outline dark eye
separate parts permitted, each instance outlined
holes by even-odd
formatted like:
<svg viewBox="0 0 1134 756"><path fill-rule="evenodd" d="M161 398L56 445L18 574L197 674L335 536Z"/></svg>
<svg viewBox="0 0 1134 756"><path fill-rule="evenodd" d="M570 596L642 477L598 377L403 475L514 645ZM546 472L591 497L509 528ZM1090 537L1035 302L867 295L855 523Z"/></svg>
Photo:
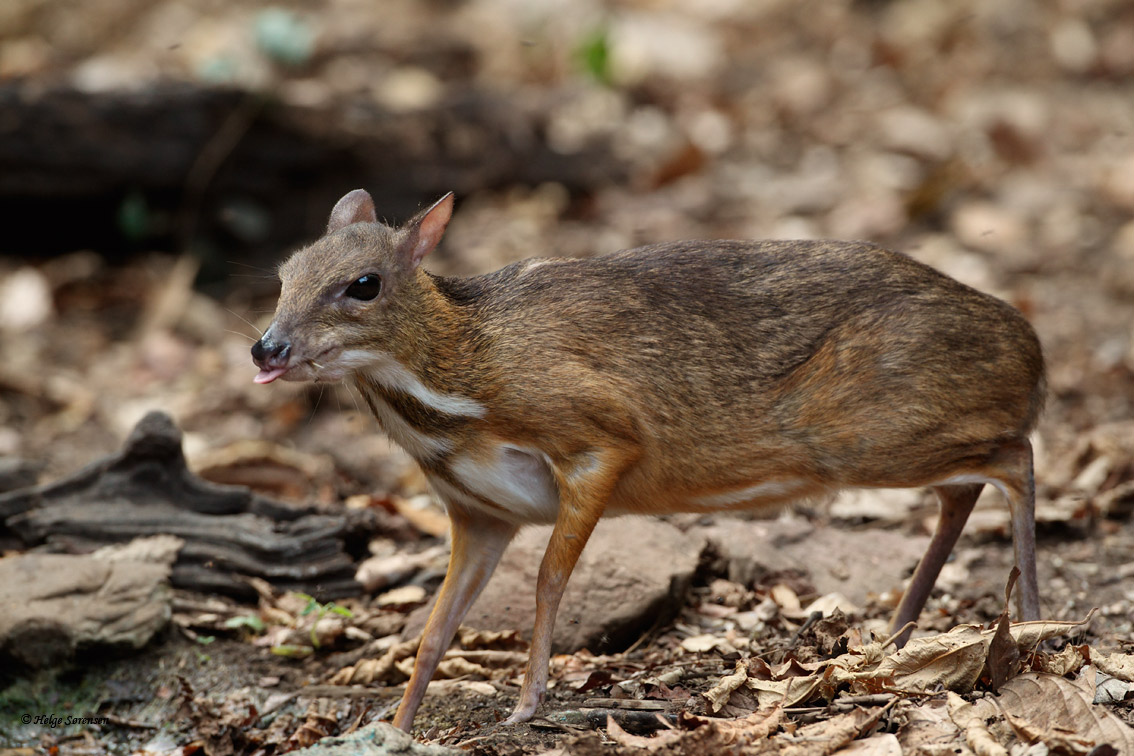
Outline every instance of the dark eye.
<svg viewBox="0 0 1134 756"><path fill-rule="evenodd" d="M345 291L345 295L353 299L367 301L375 299L379 294L381 290L381 277L376 274L366 274L355 281L348 286Z"/></svg>

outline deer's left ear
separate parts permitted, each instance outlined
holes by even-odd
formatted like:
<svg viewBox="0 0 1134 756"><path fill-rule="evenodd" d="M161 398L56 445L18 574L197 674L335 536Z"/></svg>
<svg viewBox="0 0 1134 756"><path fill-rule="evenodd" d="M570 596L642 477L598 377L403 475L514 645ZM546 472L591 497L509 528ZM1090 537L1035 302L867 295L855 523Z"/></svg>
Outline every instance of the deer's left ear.
<svg viewBox="0 0 1134 756"><path fill-rule="evenodd" d="M403 229L405 235L398 248L398 257L407 268L412 269L418 267L427 254L433 250L441 240L452 214L454 200L453 193L449 192L430 207L413 218Z"/></svg>
<svg viewBox="0 0 1134 756"><path fill-rule="evenodd" d="M343 196L336 204L331 213L327 226L326 233L330 234L346 226L362 222L372 223L376 221L375 207L371 196L364 189L356 189Z"/></svg>

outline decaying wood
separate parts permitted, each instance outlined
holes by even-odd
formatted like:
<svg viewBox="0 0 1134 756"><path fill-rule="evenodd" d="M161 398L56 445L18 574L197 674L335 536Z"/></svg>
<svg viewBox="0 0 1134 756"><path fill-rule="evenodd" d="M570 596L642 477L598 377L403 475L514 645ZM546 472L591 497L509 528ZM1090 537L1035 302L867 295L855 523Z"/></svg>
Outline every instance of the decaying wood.
<svg viewBox="0 0 1134 756"><path fill-rule="evenodd" d="M397 218L411 214L424 199L518 184L532 186L552 180L579 194L615 181L627 171L602 144L571 155L554 151L546 140L546 105L523 106L481 91L469 91L418 111L394 114L373 103L351 102L314 107L287 105L271 94L172 83L138 92L89 93L67 88L44 88L11 81L0 86L0 206L25 220L0 246L32 255L94 247L112 259L131 248L115 221L128 194L142 197L154 222L143 232L182 248L197 248L204 239L227 249L228 259L267 258L322 229L323 211L346 188L368 186L385 213ZM270 220L253 231L231 220L250 209Z"/></svg>
<svg viewBox="0 0 1134 756"><path fill-rule="evenodd" d="M347 543L360 540L373 524L365 512L323 513L274 501L242 487L218 485L199 478L188 469L181 448L181 432L166 414L150 413L135 427L123 449L58 482L0 494L0 521L29 546L44 544L55 550L82 554L104 545L158 533L176 535L185 541L171 575L174 586L255 599L246 577L261 577L281 589L302 590L323 599L357 594L361 589L354 579L354 560L347 550Z"/></svg>

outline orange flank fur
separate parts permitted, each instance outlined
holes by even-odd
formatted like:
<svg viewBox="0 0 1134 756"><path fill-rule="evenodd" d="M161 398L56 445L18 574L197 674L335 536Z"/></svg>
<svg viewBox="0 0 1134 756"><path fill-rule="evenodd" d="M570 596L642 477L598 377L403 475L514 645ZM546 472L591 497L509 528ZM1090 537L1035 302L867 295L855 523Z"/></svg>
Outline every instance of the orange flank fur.
<svg viewBox="0 0 1134 756"><path fill-rule="evenodd" d="M938 527L894 618L894 628L916 620L985 483L1002 491L1011 510L1021 618L1038 619L1032 455L1028 440L1044 401L1044 368L1040 345L1028 323L1016 309L896 252L855 241L705 241L662 244L581 260L542 258L471 278L443 278L426 273L421 262L440 241L453 209L450 194L397 229L378 223L370 195L356 189L335 205L324 238L294 254L280 269L282 290L274 320L252 351L260 372L255 381L349 381L357 387L385 432L415 458L450 514L453 534L450 564L394 724L408 730L441 656L517 529L528 522L555 525L537 577L537 615L527 670L511 723L533 716L546 690L552 628L567 581L598 519L610 515L767 509L853 487L932 487L942 503Z"/></svg>

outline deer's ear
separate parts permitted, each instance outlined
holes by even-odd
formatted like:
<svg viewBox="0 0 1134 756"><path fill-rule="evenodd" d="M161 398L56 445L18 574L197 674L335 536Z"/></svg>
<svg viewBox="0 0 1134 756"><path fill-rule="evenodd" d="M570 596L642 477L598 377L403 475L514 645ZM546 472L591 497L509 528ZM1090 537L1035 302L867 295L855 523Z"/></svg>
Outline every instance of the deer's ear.
<svg viewBox="0 0 1134 756"><path fill-rule="evenodd" d="M398 248L398 257L407 268L412 269L418 267L427 254L435 248L441 239L452 215L454 199L451 191L440 199L430 207L413 218L404 228L404 236Z"/></svg>
<svg viewBox="0 0 1134 756"><path fill-rule="evenodd" d="M364 189L356 189L343 196L335 205L328 221L326 233L331 233L349 225L362 222L371 223L376 222L375 206L370 195Z"/></svg>

